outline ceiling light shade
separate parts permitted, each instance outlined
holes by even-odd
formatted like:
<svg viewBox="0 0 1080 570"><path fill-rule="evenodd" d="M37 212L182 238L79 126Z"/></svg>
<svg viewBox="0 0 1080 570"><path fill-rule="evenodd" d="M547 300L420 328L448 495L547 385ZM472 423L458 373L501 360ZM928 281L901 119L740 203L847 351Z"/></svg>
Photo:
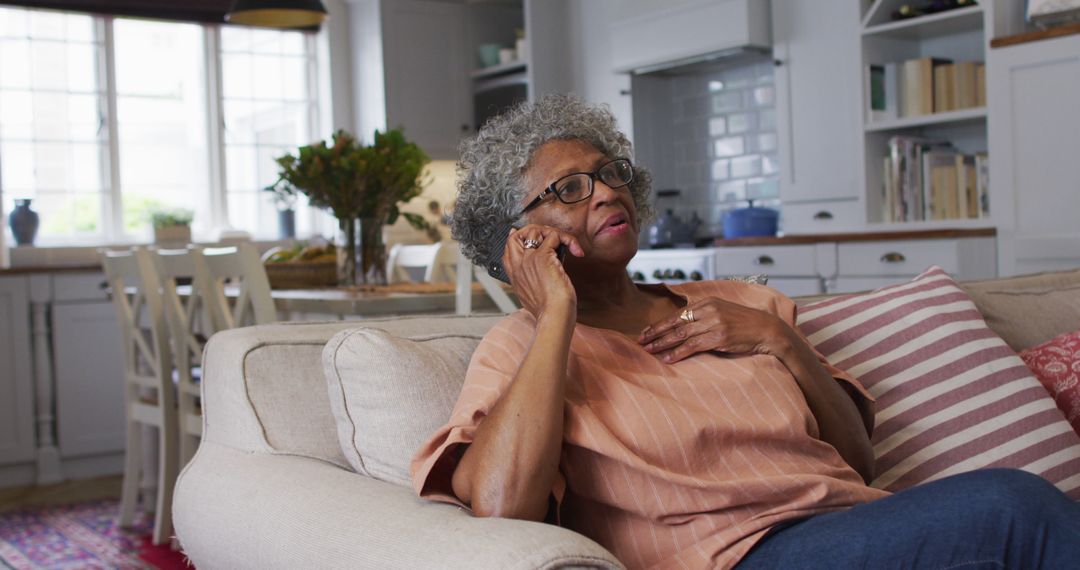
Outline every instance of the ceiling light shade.
<svg viewBox="0 0 1080 570"><path fill-rule="evenodd" d="M323 22L327 16L327 11L320 0L236 0L226 17L227 21L234 24L279 28L308 28L317 26Z"/></svg>

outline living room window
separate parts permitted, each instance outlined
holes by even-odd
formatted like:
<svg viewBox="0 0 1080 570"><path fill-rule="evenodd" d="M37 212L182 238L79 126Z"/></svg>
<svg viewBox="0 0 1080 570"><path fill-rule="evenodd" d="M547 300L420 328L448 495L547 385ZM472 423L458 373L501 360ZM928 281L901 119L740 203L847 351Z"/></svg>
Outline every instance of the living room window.
<svg viewBox="0 0 1080 570"><path fill-rule="evenodd" d="M30 198L42 219L37 244L52 245L145 241L150 237L149 212L159 208L186 208L194 211L193 232L196 239L214 239L224 229L244 230L257 238L276 238L276 212L268 194L259 190L277 179L274 158L320 136L316 38L312 32L265 30L80 14L18 8L0 8L0 179L5 211L12 211L15 199ZM322 216L298 203L297 228L301 234L321 229Z"/></svg>

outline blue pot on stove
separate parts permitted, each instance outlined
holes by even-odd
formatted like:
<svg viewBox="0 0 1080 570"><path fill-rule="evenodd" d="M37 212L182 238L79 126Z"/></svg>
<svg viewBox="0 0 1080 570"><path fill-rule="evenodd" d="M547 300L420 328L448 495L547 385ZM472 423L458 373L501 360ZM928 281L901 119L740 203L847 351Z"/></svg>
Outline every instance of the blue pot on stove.
<svg viewBox="0 0 1080 570"><path fill-rule="evenodd" d="M729 239L745 237L765 237L777 235L779 214L777 210L766 208L754 207L752 200L749 207L737 208L725 212L723 216L723 234L725 239Z"/></svg>

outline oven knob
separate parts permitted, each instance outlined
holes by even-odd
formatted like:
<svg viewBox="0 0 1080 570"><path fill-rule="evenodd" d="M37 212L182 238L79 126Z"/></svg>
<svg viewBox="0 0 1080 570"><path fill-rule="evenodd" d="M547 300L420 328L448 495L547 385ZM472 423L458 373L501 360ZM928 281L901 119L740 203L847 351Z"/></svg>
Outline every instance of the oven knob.
<svg viewBox="0 0 1080 570"><path fill-rule="evenodd" d="M690 279L694 281L700 281L703 279L703 275L698 271L693 271L690 275Z"/></svg>
<svg viewBox="0 0 1080 570"><path fill-rule="evenodd" d="M645 281L645 275L640 271L634 271L631 276L632 281L640 282Z"/></svg>
<svg viewBox="0 0 1080 570"><path fill-rule="evenodd" d="M663 275L660 269L656 269L652 274L653 278L658 279L662 279Z"/></svg>
<svg viewBox="0 0 1080 570"><path fill-rule="evenodd" d="M684 272L681 270L677 269L673 271L672 276L675 279L681 280L685 280L686 276Z"/></svg>
<svg viewBox="0 0 1080 570"><path fill-rule="evenodd" d="M665 269L662 274L663 279L671 279L672 277L672 270L670 269Z"/></svg>

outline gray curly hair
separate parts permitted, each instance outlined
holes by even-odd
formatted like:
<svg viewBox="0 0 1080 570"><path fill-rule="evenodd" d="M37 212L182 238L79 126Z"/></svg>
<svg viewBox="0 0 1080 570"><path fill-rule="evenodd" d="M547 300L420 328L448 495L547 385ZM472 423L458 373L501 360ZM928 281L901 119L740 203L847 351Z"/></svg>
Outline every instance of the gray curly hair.
<svg viewBox="0 0 1080 570"><path fill-rule="evenodd" d="M526 188L523 175L535 151L547 142L558 140L580 140L588 143L607 156L633 159L631 144L625 135L617 129L614 116L606 105L590 105L571 95L547 95L532 103L524 102L489 120L475 136L462 142L457 166L458 194L450 221L451 236L458 241L464 254L477 264L486 265L494 246L504 240L507 226L520 227L525 224L520 213ZM651 177L647 170L634 164L634 177L629 186L639 222L647 222L653 215L648 199L651 186Z"/></svg>

